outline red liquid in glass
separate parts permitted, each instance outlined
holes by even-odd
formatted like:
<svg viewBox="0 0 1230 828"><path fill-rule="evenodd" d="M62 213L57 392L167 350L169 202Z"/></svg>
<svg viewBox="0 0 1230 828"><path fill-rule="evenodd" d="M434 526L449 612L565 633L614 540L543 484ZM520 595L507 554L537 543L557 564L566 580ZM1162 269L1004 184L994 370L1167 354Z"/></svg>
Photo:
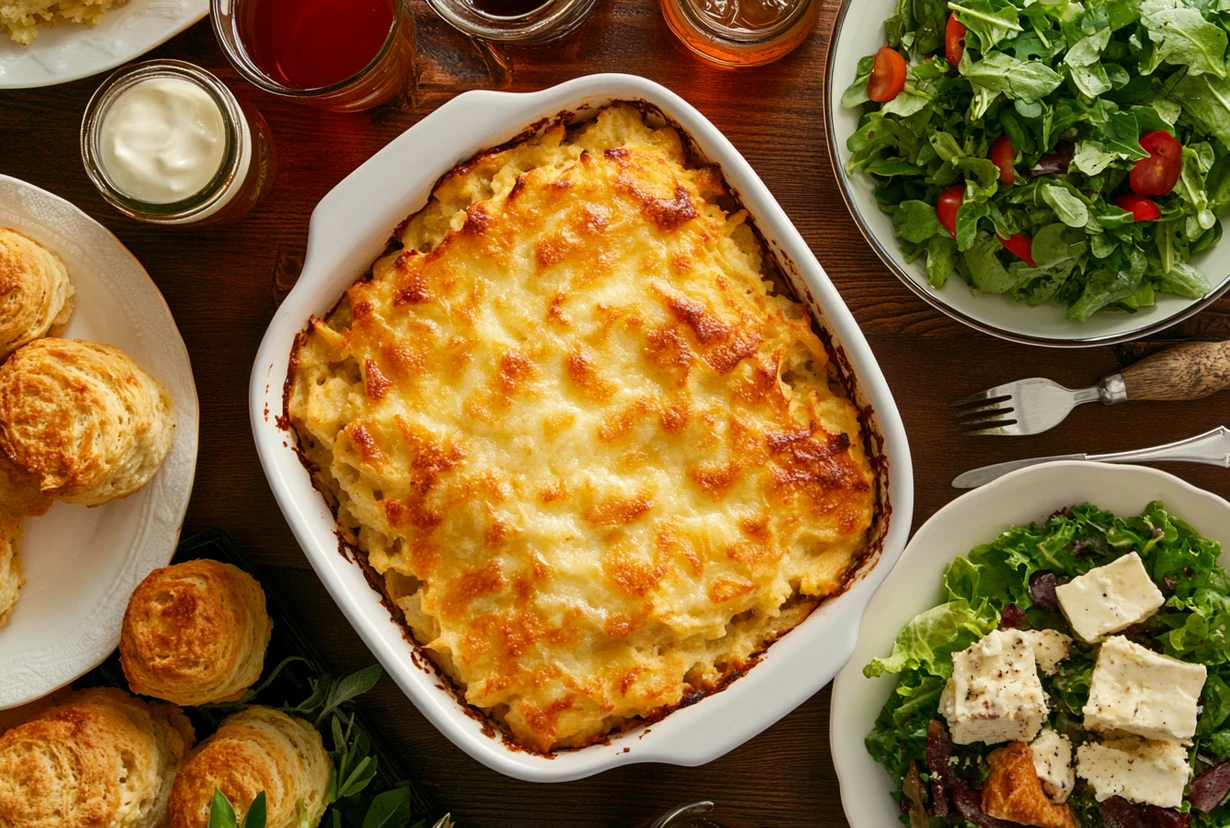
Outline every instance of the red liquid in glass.
<svg viewBox="0 0 1230 828"><path fill-rule="evenodd" d="M313 89L333 84L357 74L374 58L384 44L393 23L393 0L244 0L250 11L243 16L240 34L249 55L259 68L275 81L296 89Z"/></svg>

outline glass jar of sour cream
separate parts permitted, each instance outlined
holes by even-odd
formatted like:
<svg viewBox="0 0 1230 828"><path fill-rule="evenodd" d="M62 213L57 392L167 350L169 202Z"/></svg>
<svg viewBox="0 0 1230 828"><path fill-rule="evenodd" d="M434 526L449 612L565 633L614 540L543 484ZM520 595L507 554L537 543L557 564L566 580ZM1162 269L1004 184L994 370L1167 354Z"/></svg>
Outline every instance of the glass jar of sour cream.
<svg viewBox="0 0 1230 828"><path fill-rule="evenodd" d="M81 149L86 172L105 199L126 215L139 220L161 224L197 224L235 221L247 214L274 182L274 149L266 123L257 110L244 106L216 76L189 63L160 59L116 70L99 88L87 106L81 130Z"/></svg>

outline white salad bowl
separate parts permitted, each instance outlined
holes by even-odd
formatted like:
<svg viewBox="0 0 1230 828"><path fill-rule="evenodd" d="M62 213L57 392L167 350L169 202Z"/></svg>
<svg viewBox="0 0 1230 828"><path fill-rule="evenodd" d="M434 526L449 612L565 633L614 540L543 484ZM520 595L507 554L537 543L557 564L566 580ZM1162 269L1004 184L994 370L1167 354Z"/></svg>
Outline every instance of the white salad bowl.
<svg viewBox="0 0 1230 828"><path fill-rule="evenodd" d="M889 655L899 630L916 615L943 602L941 581L946 564L981 544L989 543L1010 526L1041 522L1062 508L1088 501L1119 516L1137 515L1148 503L1161 499L1167 510L1223 546L1222 566L1230 565L1230 502L1167 473L1147 467L1064 461L1025 468L957 498L931 517L914 535L898 563L867 608L852 658L834 681L831 710L830 741L846 816L853 828L882 828L898 824L900 812L891 795L896 788L887 773L869 755L863 742L897 681L893 674L867 679L862 668L875 658Z"/></svg>
<svg viewBox="0 0 1230 828"><path fill-rule="evenodd" d="M923 256L908 264L893 232L891 217L877 206L871 178L860 171L846 172L850 154L845 144L857 129L862 108L846 109L841 104L842 94L855 79L858 60L875 52L886 43L884 21L895 13L898 0L843 0L830 46L826 76L825 114L830 153L841 194L863 236L888 268L915 294L945 314L984 333L1022 343L1053 347L1091 347L1136 339L1175 324L1201 311L1230 289L1230 240L1225 238L1189 261L1205 273L1212 288L1207 295L1197 300L1159 293L1155 305L1133 313L1101 311L1085 322L1069 319L1064 306L1049 303L1034 307L1002 295L975 293L955 272L940 290L928 285Z"/></svg>
<svg viewBox="0 0 1230 828"><path fill-rule="evenodd" d="M722 134L694 108L663 87L642 78L609 73L581 78L531 95L473 91L456 97L385 147L328 193L313 212L303 273L271 323L255 360L250 389L251 420L260 460L283 513L317 574L355 629L414 705L461 749L485 765L516 778L537 781L567 781L628 764L653 761L692 766L711 761L766 729L828 683L848 658L865 604L897 559L908 536L913 500L911 463L904 430L889 389L853 317L801 237L755 173ZM780 270L811 309L851 381L855 399L868 413L870 446L879 470L878 518L873 529L873 549L843 593L825 602L804 622L770 647L759 663L731 685L648 726L639 727L598 744L545 757L514 748L496 736L482 718L461 703L431 663L416 650L355 561L340 550L333 515L297 456L295 437L279 424L289 357L295 338L312 314L324 315L383 250L395 226L425 203L437 179L460 162L559 115L581 121L612 100L642 101L656 108L692 139L695 151L722 168L727 181L752 216Z"/></svg>

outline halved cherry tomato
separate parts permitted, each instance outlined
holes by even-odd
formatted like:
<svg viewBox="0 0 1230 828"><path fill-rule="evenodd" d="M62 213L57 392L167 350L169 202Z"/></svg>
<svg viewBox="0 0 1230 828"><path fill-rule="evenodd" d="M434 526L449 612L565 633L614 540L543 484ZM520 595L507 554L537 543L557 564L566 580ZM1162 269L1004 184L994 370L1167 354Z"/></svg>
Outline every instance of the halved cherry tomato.
<svg viewBox="0 0 1230 828"><path fill-rule="evenodd" d="M1011 185L1015 179L1014 163L1016 152L1008 136L1002 135L992 143L989 152L989 159L1000 169L1000 182L1006 185Z"/></svg>
<svg viewBox="0 0 1230 828"><path fill-rule="evenodd" d="M893 100L904 88L907 71L906 61L902 55L888 46L879 48L874 57L872 70L867 83L867 93L870 100L881 103Z"/></svg>
<svg viewBox="0 0 1230 828"><path fill-rule="evenodd" d="M1146 197L1130 192L1119 197L1114 202L1115 206L1132 213L1135 222L1156 221L1160 216L1160 211L1157 204Z"/></svg>
<svg viewBox="0 0 1230 828"><path fill-rule="evenodd" d="M965 190L964 183L946 188L938 197L936 207L937 218L942 226L955 237L956 228L957 212L963 203Z"/></svg>
<svg viewBox="0 0 1230 828"><path fill-rule="evenodd" d="M945 56L947 61L955 67L959 64L964 50L964 43L967 27L957 19L955 13L950 13L945 27Z"/></svg>
<svg viewBox="0 0 1230 828"><path fill-rule="evenodd" d="M1003 247L1023 261L1030 267L1035 267L1031 254L1032 248L1032 241L1029 237L1018 233L1006 238L999 237L999 241Z"/></svg>
<svg viewBox="0 0 1230 828"><path fill-rule="evenodd" d="M1149 153L1149 157L1136 161L1129 175L1129 181L1132 191L1139 195L1146 196L1166 195L1173 189L1180 176L1182 167L1182 145L1166 131L1159 130L1147 134L1138 140L1142 148Z"/></svg>

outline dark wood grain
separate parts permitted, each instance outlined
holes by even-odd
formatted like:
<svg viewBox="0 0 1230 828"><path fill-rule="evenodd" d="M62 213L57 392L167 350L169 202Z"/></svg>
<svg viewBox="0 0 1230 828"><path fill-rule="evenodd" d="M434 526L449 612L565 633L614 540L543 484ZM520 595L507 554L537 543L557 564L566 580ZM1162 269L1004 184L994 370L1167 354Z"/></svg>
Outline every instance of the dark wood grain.
<svg viewBox="0 0 1230 828"><path fill-rule="evenodd" d="M216 73L267 116L279 152L279 169L272 193L242 224L222 228L170 229L139 225L107 207L84 176L77 145L81 112L101 76L49 89L0 92L0 170L66 197L109 227L142 261L167 298L191 353L201 402L200 457L185 533L216 526L230 531L265 569L266 581L284 597L338 669L358 669L372 659L315 578L276 507L255 455L248 423L247 382L255 351L272 313L299 273L311 209L340 179L396 136L457 93L491 85L478 51L418 6L420 60L415 84L401 99L371 112L349 115L316 112L266 95L241 82L222 57L207 24L199 24L152 54L197 62ZM1040 374L1080 386L1147 354L1150 346L1055 351L1017 345L978 334L934 311L896 281L862 240L836 191L822 126L823 65L837 2L828 0L818 30L799 50L773 65L734 72L706 66L676 46L652 0L603 0L593 18L572 39L556 46L513 50L512 91L536 90L589 72L622 71L644 75L673 89L705 113L750 161L804 236L862 325L892 388L909 432L916 473L916 527L956 495L949 481L971 467L1029 455L1123 450L1187 437L1226 422L1227 395L1195 401L1081 407L1060 427L1044 435L1013 440L962 437L946 413L947 402L995 383ZM680 802L713 797L731 819L750 825L845 826L828 743L828 690L823 690L762 736L701 769L638 765L566 785L542 786L512 781L482 767L448 743L386 679L364 702L417 774L436 790L440 802L469 826L624 826L636 824ZM1230 300L1159 336L1168 340L1230 338ZM1168 469L1203 487L1230 497L1230 473L1209 467L1175 466Z"/></svg>
<svg viewBox="0 0 1230 828"><path fill-rule="evenodd" d="M1129 400L1188 400L1201 398L1230 389L1230 341L1183 343L1148 357L1122 370Z"/></svg>

